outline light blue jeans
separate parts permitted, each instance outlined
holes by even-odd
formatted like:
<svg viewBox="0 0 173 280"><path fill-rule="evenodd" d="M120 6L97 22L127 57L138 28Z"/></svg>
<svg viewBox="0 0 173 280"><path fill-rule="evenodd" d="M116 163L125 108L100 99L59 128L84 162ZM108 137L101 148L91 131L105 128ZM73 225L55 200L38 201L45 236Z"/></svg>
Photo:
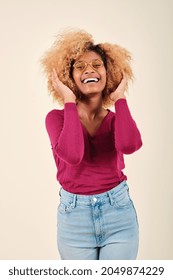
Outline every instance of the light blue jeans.
<svg viewBox="0 0 173 280"><path fill-rule="evenodd" d="M58 227L57 225L58 246L59 252L62 260L124 260L132 260L136 259L138 248L138 223L135 209L132 201L129 195L129 190L126 181L122 181L119 185L107 192L95 195L76 195L68 192L63 189L60 192L60 203L58 209Z"/></svg>

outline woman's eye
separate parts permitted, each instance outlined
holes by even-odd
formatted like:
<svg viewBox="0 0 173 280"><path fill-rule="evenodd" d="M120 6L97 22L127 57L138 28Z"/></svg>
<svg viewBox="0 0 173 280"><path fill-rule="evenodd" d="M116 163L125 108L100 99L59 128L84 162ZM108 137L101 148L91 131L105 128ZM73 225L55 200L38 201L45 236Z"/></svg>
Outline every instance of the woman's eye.
<svg viewBox="0 0 173 280"><path fill-rule="evenodd" d="M85 65L84 63L80 62L79 62L75 64L75 68L79 70L80 70L84 69Z"/></svg>
<svg viewBox="0 0 173 280"><path fill-rule="evenodd" d="M81 69L83 69L83 66L82 65L79 65L75 67L80 70Z"/></svg>
<svg viewBox="0 0 173 280"><path fill-rule="evenodd" d="M101 66L102 64L102 62L100 61L95 61L92 63L93 67L97 67L96 68Z"/></svg>
<svg viewBox="0 0 173 280"><path fill-rule="evenodd" d="M99 67L101 65L96 63L92 66L97 67Z"/></svg>

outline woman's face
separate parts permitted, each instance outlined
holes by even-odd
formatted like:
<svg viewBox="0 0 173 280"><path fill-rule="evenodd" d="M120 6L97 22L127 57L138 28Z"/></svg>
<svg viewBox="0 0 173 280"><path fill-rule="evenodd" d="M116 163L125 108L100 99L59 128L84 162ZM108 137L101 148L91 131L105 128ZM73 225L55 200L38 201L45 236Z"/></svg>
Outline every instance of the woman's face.
<svg viewBox="0 0 173 280"><path fill-rule="evenodd" d="M103 62L100 55L93 51L87 51L77 60L75 62L73 66L73 78L76 85L80 92L84 95L94 94L98 93L102 93L106 85L106 70Z"/></svg>

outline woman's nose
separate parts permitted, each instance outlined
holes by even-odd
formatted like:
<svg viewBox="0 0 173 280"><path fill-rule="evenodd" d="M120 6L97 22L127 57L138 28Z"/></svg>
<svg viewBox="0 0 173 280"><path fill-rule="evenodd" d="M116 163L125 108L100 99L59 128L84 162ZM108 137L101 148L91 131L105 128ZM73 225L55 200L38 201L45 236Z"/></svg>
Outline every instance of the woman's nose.
<svg viewBox="0 0 173 280"><path fill-rule="evenodd" d="M85 74L91 73L95 73L95 71L92 66L88 64L84 71Z"/></svg>

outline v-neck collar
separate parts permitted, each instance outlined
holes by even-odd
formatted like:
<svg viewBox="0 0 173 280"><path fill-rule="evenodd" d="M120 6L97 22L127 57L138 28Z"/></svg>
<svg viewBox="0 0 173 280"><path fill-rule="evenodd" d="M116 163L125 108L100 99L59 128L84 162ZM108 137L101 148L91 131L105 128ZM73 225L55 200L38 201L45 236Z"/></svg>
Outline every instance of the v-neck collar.
<svg viewBox="0 0 173 280"><path fill-rule="evenodd" d="M87 135L91 138L94 138L99 132L108 116L109 116L111 111L108 109L107 108L108 113L106 115L102 120L99 126L95 131L93 135L90 134L87 129L81 121L81 124L82 126Z"/></svg>

